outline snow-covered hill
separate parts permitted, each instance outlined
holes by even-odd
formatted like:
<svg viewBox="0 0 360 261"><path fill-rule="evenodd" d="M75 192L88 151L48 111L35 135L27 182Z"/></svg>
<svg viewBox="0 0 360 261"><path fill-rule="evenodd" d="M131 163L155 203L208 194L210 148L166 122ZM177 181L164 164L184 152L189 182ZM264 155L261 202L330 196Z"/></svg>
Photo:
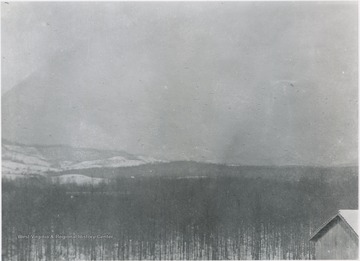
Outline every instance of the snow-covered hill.
<svg viewBox="0 0 360 261"><path fill-rule="evenodd" d="M10 144L3 141L2 146L2 173L7 175L12 174L26 174L24 173L33 174L42 174L48 171L57 171L58 169L52 166L53 164L49 161L34 147L17 145L15 144Z"/></svg>
<svg viewBox="0 0 360 261"><path fill-rule="evenodd" d="M124 157L120 156L115 156L117 157L112 157L107 159L101 160L85 161L67 166L62 167L65 169L80 169L91 168L112 167L123 167L136 166L148 163L151 163L158 162L153 160L144 158L132 159L128 159Z"/></svg>
<svg viewBox="0 0 360 261"><path fill-rule="evenodd" d="M32 146L12 143L2 139L2 174L7 176L12 175L21 176L33 174L44 175L48 172L58 172L66 170L75 170L93 168L114 167L124 167L137 166L145 164L160 162L160 161L153 158L141 156L137 156L120 151L105 151L92 149L74 148L66 146Z"/></svg>
<svg viewBox="0 0 360 261"><path fill-rule="evenodd" d="M98 178L94 178L79 174L65 174L67 175L62 175L51 178L53 182L57 182L61 184L73 184L82 185L86 184L91 185L89 184L96 185L97 185L103 182L107 182L107 180L106 179Z"/></svg>

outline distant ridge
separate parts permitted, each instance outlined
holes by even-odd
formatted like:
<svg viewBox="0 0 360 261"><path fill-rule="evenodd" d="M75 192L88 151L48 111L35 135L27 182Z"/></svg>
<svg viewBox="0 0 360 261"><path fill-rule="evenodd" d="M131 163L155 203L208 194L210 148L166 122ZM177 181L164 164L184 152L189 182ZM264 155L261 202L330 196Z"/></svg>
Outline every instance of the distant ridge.
<svg viewBox="0 0 360 261"><path fill-rule="evenodd" d="M133 155L122 151L107 150L103 150L87 148L76 148L64 145L47 145L43 146L33 145L27 145L11 142L5 139L2 139L2 173L6 175L23 175L34 174L45 175L49 172L59 172L71 169L76 169L114 167L126 167L152 163L157 162L164 162L150 157Z"/></svg>
<svg viewBox="0 0 360 261"><path fill-rule="evenodd" d="M2 138L2 145L13 145L21 147L36 148L42 153L46 155L50 161L54 161L65 160L71 161L80 162L84 160L92 160L107 159L112 157L121 156L131 160L146 159L151 159L155 162L170 162L166 160L154 159L152 157L140 155L134 155L121 150L113 150L101 149L85 147L76 147L64 144L24 144L8 140L9 139ZM186 162L190 163L192 162L202 164L217 165L221 165L231 167L255 167L278 168L325 168L332 167L330 168L343 167L358 167L358 163L346 163L328 166L324 165L296 165L292 164L286 165L255 165L226 163L211 161L183 160L174 160L173 162ZM53 152L57 151L57 150L63 153L66 152L61 158ZM81 153L83 158L79 158L79 151Z"/></svg>

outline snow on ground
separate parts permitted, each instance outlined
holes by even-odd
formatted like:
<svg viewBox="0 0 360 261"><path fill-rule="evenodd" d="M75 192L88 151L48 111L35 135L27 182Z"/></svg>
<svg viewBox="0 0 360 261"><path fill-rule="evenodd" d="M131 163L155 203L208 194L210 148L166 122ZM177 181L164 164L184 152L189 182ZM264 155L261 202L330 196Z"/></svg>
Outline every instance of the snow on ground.
<svg viewBox="0 0 360 261"><path fill-rule="evenodd" d="M81 169L92 168L113 167L124 167L137 166L150 163L160 162L160 161L152 158L148 158L140 156L135 160L131 160L121 156L115 156L117 157L113 157L101 160L85 161L78 163L72 164L62 165L62 167L68 170L73 169Z"/></svg>
<svg viewBox="0 0 360 261"><path fill-rule="evenodd" d="M9 180L14 180L20 178L25 178L29 177L27 175L19 174L6 174L2 173L2 178Z"/></svg>
<svg viewBox="0 0 360 261"><path fill-rule="evenodd" d="M70 168L70 166L75 163L71 162L73 161L60 161L59 163L60 167L59 168L63 170L71 169Z"/></svg>
<svg viewBox="0 0 360 261"><path fill-rule="evenodd" d="M54 182L58 182L61 184L65 184L72 183L80 185L88 184L92 184L97 185L103 182L104 182L108 181L106 179L98 178L94 178L79 174L66 174L61 176L53 177L52 180Z"/></svg>
<svg viewBox="0 0 360 261"><path fill-rule="evenodd" d="M93 168L100 168L109 167L107 168L126 167L137 166L145 164L151 164L157 162L163 162L150 157L138 156L115 156L108 158L82 161L60 160L55 160L52 158L48 158L44 155L41 152L36 146L18 145L2 143L2 174L22 174L26 175L31 174L44 174L49 171L54 172L58 172L66 170L75 170Z"/></svg>
<svg viewBox="0 0 360 261"><path fill-rule="evenodd" d="M10 152L23 154L34 155L40 158L41 156L41 155L38 150L34 147L28 146L12 145L8 144L3 144L2 146L5 151L9 151Z"/></svg>
<svg viewBox="0 0 360 261"><path fill-rule="evenodd" d="M41 174L47 171L57 171L57 169L51 167L47 165L47 166L36 165L28 164L21 163L8 160L2 160L2 173L5 174L26 174L24 173L33 174Z"/></svg>
<svg viewBox="0 0 360 261"><path fill-rule="evenodd" d="M3 144L2 148L2 173L5 174L39 174L43 173L47 171L55 171L58 169L53 168L49 162L38 152L36 148L32 147L13 145L9 145Z"/></svg>
<svg viewBox="0 0 360 261"><path fill-rule="evenodd" d="M152 163L167 162L167 161L155 159L156 158L142 156L138 156L138 160L139 159L145 163Z"/></svg>
<svg viewBox="0 0 360 261"><path fill-rule="evenodd" d="M3 145L2 154L2 158L21 162L29 164L44 165L49 165L49 164L46 160L36 148L32 147L23 146L11 145Z"/></svg>

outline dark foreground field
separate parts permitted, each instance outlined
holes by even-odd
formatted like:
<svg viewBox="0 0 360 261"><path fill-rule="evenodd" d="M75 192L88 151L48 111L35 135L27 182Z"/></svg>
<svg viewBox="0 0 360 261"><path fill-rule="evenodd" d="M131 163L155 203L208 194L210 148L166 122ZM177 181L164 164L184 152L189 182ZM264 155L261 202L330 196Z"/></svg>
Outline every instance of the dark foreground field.
<svg viewBox="0 0 360 261"><path fill-rule="evenodd" d="M268 177L264 168L252 176L249 171L236 167L229 175L224 168L208 176L204 170L198 178L193 172L171 175L141 175L137 176L119 175L106 184L96 186L84 185L65 185L55 184L44 178L19 179L15 181L3 180L2 205L3 239L3 260L76 260L160 259L313 259L313 247L309 242L310 235L322 222L339 209L357 208L358 181L356 168L302 168L272 169Z"/></svg>

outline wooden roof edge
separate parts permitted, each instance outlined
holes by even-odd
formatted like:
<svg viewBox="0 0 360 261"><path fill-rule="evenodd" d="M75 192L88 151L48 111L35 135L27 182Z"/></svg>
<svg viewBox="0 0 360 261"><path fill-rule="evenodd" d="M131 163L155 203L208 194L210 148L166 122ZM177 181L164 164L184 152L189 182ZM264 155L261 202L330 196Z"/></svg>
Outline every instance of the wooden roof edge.
<svg viewBox="0 0 360 261"><path fill-rule="evenodd" d="M358 234L356 232L346 220L340 213L340 211L338 211L337 214L334 215L328 219L313 233L312 234L309 240L309 241L313 241L317 239L319 237L319 233L324 229L337 217L338 217L343 221L344 221L347 226L351 229L358 238Z"/></svg>
<svg viewBox="0 0 360 261"><path fill-rule="evenodd" d="M340 217L351 230L351 232L352 230L357 237L358 237L358 234L354 229L347 221L339 212L339 215Z"/></svg>
<svg viewBox="0 0 360 261"><path fill-rule="evenodd" d="M318 238L318 234L334 219L338 216L340 216L339 210L337 213L329 218L324 222L323 222L321 226L319 226L319 228L313 232L310 238L310 241L313 241L317 239Z"/></svg>

